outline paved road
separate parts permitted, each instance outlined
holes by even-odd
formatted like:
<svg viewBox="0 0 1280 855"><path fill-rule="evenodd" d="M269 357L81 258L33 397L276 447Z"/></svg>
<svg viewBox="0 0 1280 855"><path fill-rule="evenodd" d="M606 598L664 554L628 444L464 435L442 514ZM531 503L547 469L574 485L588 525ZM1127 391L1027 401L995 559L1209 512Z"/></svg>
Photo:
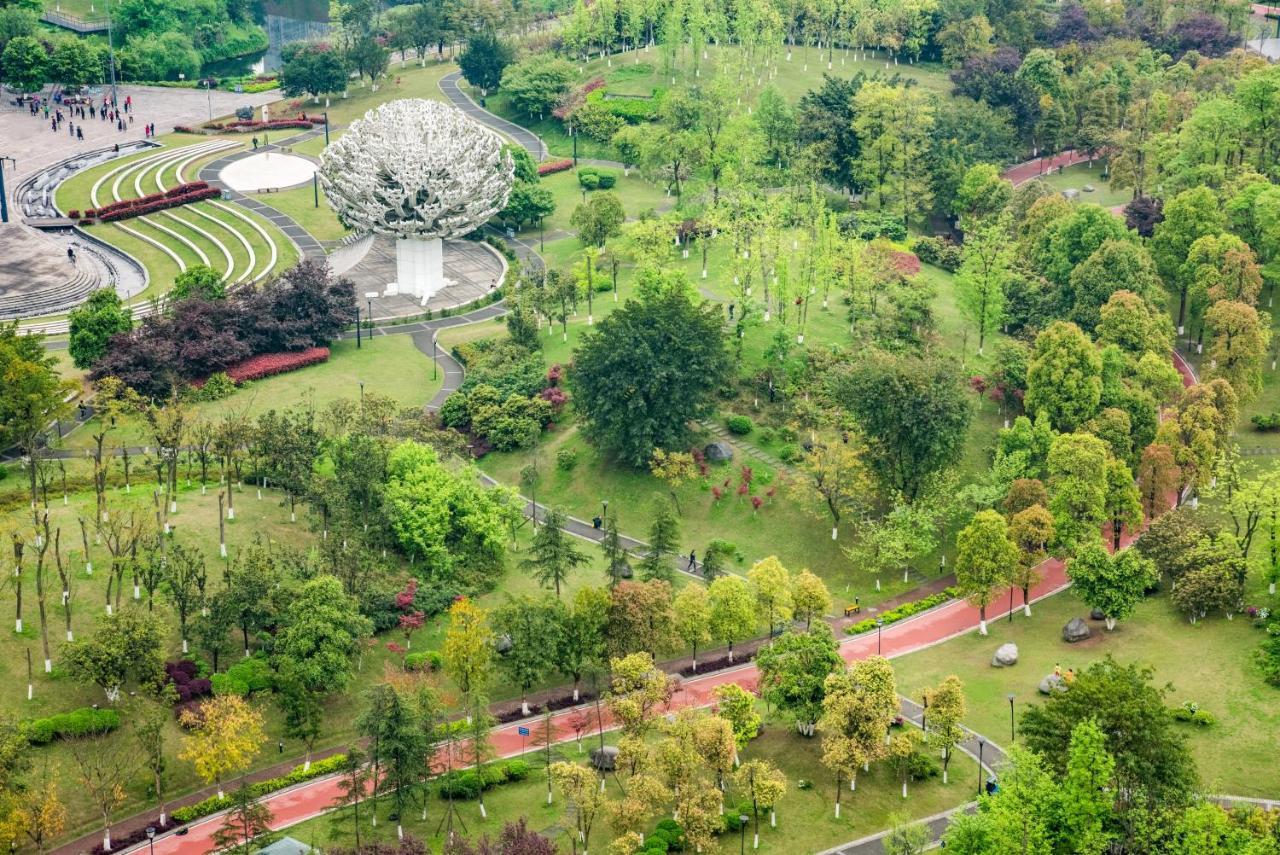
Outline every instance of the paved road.
<svg viewBox="0 0 1280 855"><path fill-rule="evenodd" d="M546 159L547 149L544 142L534 133L487 111L474 102L459 86L461 72L454 72L442 77L439 82L439 87L451 103L470 117L510 138L530 152L536 160Z"/></svg>

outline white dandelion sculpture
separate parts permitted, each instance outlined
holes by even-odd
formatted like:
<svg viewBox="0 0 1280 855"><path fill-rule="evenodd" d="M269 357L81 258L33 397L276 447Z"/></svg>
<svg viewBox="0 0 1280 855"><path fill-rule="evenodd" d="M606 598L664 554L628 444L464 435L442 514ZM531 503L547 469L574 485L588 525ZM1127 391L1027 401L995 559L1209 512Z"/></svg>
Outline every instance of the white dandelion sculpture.
<svg viewBox="0 0 1280 855"><path fill-rule="evenodd" d="M397 283L389 283L386 294L410 295L424 303L444 286L442 240L471 232L505 207L513 181L514 165L499 136L445 103L420 99L404 99L385 103L353 122L346 133L322 152L319 180L329 202L344 225L361 232L371 232L396 238Z"/></svg>

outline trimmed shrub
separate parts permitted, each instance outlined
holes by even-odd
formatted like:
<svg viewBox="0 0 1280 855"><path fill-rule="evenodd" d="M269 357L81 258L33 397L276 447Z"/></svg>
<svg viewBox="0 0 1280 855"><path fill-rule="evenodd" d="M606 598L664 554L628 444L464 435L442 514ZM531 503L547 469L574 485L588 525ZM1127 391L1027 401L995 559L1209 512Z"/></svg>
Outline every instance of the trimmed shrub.
<svg viewBox="0 0 1280 855"><path fill-rule="evenodd" d="M1266 414L1258 414L1251 417L1251 421L1254 426L1255 430L1262 432L1272 432L1280 430L1280 412L1274 412Z"/></svg>
<svg viewBox="0 0 1280 855"><path fill-rule="evenodd" d="M598 189L600 184L599 179L599 175L592 172L584 172L580 171L578 175L578 179L580 186L587 190L594 190Z"/></svg>
<svg viewBox="0 0 1280 855"><path fill-rule="evenodd" d="M530 764L523 760L515 759L507 761L506 766L507 780L514 782L522 781L527 778L531 772Z"/></svg>
<svg viewBox="0 0 1280 855"><path fill-rule="evenodd" d="M958 270L962 260L962 251L960 247L949 241L939 237L920 237L910 246L921 262L934 265L953 273Z"/></svg>
<svg viewBox="0 0 1280 855"><path fill-rule="evenodd" d="M274 681L273 672L265 660L256 657L242 660L229 668L226 672L213 675L210 681L215 695L231 695L245 696L272 689Z"/></svg>
<svg viewBox="0 0 1280 855"><path fill-rule="evenodd" d="M553 161L546 161L538 165L537 170L539 176L544 176L573 169L573 160L567 158Z"/></svg>
<svg viewBox="0 0 1280 855"><path fill-rule="evenodd" d="M726 426L730 433L740 436L744 436L751 433L754 427L752 420L748 416L734 414L726 417L725 422Z"/></svg>
<svg viewBox="0 0 1280 855"><path fill-rule="evenodd" d="M404 666L407 671L415 672L424 671L435 672L442 666L442 655L436 651L426 651L424 652L411 652L404 657Z"/></svg>
<svg viewBox="0 0 1280 855"><path fill-rule="evenodd" d="M578 461L578 454L577 450L569 448L561 448L556 455L556 462L557 468L563 471L571 471L576 465Z"/></svg>
<svg viewBox="0 0 1280 855"><path fill-rule="evenodd" d="M73 711L23 722L22 731L31 745L46 745L58 739L68 738L112 731L120 726L120 715L115 709L81 708Z"/></svg>
<svg viewBox="0 0 1280 855"><path fill-rule="evenodd" d="M895 608L884 612L879 615L882 625L886 625L896 622L934 607L953 599L957 596L957 588L951 587L943 591L918 600L905 603ZM866 619L846 627L846 634L855 635L876 629L875 619Z"/></svg>
<svg viewBox="0 0 1280 855"><path fill-rule="evenodd" d="M225 373L233 381L240 383L257 380L325 362L329 359L330 351L328 347L313 347L297 352L267 353L256 355L229 367Z"/></svg>
<svg viewBox="0 0 1280 855"><path fill-rule="evenodd" d="M470 800L478 799L483 788L483 782L480 776L471 770L464 772L451 772L441 776L438 786L438 791L441 799Z"/></svg>
<svg viewBox="0 0 1280 855"><path fill-rule="evenodd" d="M313 762L310 769L305 771L303 765L297 766L286 775L248 785L254 797L259 798L282 789L339 771L346 759L345 755L337 754L321 760ZM216 812L229 809L233 804L230 796L225 795L221 798L214 796L192 805L176 809L170 815L176 823L187 823Z"/></svg>

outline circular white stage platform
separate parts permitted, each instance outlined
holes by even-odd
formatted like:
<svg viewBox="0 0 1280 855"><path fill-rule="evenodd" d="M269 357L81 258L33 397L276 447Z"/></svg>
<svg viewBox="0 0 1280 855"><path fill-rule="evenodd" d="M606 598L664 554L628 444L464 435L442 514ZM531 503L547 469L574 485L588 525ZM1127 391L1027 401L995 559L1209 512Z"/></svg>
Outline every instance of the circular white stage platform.
<svg viewBox="0 0 1280 855"><path fill-rule="evenodd" d="M221 170L219 178L236 191L247 193L291 187L310 181L318 166L312 161L299 156L274 152L265 152L235 161Z"/></svg>

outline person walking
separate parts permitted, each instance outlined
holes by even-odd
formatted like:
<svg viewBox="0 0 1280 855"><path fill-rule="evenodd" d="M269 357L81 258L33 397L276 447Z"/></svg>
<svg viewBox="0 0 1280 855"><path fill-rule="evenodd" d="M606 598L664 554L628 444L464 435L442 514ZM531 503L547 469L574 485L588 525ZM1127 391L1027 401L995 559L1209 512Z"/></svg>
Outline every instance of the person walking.
<svg viewBox="0 0 1280 855"><path fill-rule="evenodd" d="M66 251L69 263L75 264L75 256L74 249L71 247L69 245Z"/></svg>
<svg viewBox="0 0 1280 855"><path fill-rule="evenodd" d="M83 133L82 126L76 126L76 137L78 141L83 141L84 137Z"/></svg>
<svg viewBox="0 0 1280 855"><path fill-rule="evenodd" d="M692 550L689 555L687 569L691 572L696 571L697 567L696 555L696 551Z"/></svg>

